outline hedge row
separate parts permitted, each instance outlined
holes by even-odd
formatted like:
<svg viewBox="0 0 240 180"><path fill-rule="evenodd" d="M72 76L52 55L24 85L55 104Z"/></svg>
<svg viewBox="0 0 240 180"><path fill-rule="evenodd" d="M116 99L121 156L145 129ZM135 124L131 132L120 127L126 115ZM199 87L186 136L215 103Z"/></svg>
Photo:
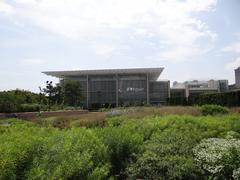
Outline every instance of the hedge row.
<svg viewBox="0 0 240 180"><path fill-rule="evenodd" d="M29 112L35 111L39 111L40 107L39 102L39 95L28 91L18 90L15 90L11 91L6 91L0 92L0 113L22 112L31 111Z"/></svg>
<svg viewBox="0 0 240 180"><path fill-rule="evenodd" d="M231 107L238 106L240 106L240 91L234 91L234 92L216 93L212 93L202 94L198 96L189 96L189 98L179 98L181 97L173 98L169 98L168 101L168 105L199 105L212 104Z"/></svg>

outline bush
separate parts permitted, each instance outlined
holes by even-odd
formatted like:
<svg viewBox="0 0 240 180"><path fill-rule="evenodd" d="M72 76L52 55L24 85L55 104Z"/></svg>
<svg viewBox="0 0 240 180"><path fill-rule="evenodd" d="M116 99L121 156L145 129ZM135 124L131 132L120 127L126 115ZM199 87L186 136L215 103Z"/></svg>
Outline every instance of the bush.
<svg viewBox="0 0 240 180"><path fill-rule="evenodd" d="M39 156L34 157L30 170L27 175L29 179L103 179L107 177L109 170L109 165L107 161L108 160L106 152L107 152L107 149L101 141L90 131L83 129L72 129L74 130L63 132L59 132L53 135L43 147Z"/></svg>
<svg viewBox="0 0 240 180"><path fill-rule="evenodd" d="M197 142L193 135L192 137L190 132L186 133L182 132L163 131L165 132L158 132L153 135L150 141L146 145L144 153L140 154L136 162L132 164L128 169L128 174L130 178L135 179L196 179L201 179L201 172L195 164L194 160L192 156L192 149L197 143Z"/></svg>
<svg viewBox="0 0 240 180"><path fill-rule="evenodd" d="M41 105L39 104L21 104L20 107L19 111L20 110L22 112L37 112L41 110Z"/></svg>
<svg viewBox="0 0 240 180"><path fill-rule="evenodd" d="M108 152L110 157L110 161L112 166L111 169L111 174L123 176L124 175L124 171L128 164L140 150L141 146L143 143L143 138L140 134L136 133L131 133L127 128L117 127L107 127L97 131L97 132L104 143L108 148Z"/></svg>
<svg viewBox="0 0 240 180"><path fill-rule="evenodd" d="M39 95L28 91L20 90L14 90L12 91L6 91L0 92L0 113L5 113L20 112L22 107L21 108L21 104L31 104L31 107L33 104L37 104L39 100Z"/></svg>
<svg viewBox="0 0 240 180"><path fill-rule="evenodd" d="M200 107L202 114L202 115L206 116L207 115L214 115L223 114L227 114L229 113L229 109L225 107L223 107L219 105L204 105Z"/></svg>
<svg viewBox="0 0 240 180"><path fill-rule="evenodd" d="M84 114L84 116L73 116L57 118L55 117L45 119L45 123L50 124L47 127L42 124L35 124L18 120L0 120L0 179L107 179L116 176L120 179L234 179L239 179L240 175L240 145L239 141L240 135L240 122L238 114L230 114L217 116L163 115L159 112L155 112L155 116L145 116L136 118L127 116L116 116L108 118L106 123L96 124L102 113ZM69 127L69 129L58 129L50 126L65 127ZM157 111L156 109L147 109L147 113ZM70 129L72 125L80 127Z"/></svg>
<svg viewBox="0 0 240 180"><path fill-rule="evenodd" d="M24 124L18 123L16 124L9 124L9 127L5 127L7 130L2 134L0 136L1 141L0 142L0 179L24 179L26 171L31 163L33 157L37 152L43 144L44 138L40 135L42 131L39 131L33 127L29 124Z"/></svg>
<svg viewBox="0 0 240 180"><path fill-rule="evenodd" d="M216 104L218 105L231 107L234 106L239 106L240 104L239 97L240 99L240 91L233 91L233 92L215 93L201 94L198 99L198 102L195 102L195 104L203 105L206 104Z"/></svg>
<svg viewBox="0 0 240 180"><path fill-rule="evenodd" d="M211 179L231 179L235 176L234 180L235 179L239 179L240 155L240 140L234 139L227 139L213 138L209 138L211 139L206 139L202 141L199 145L197 145L194 149L195 158L199 165L206 171L206 175L211 177Z"/></svg>
<svg viewBox="0 0 240 180"><path fill-rule="evenodd" d="M10 179L104 179L107 177L109 170L109 166L107 153L107 149L101 141L90 130L80 129L74 129L66 131L62 131L52 128L40 128L29 123L10 123L10 127L8 127L8 131L3 132L0 136L0 178L1 180Z"/></svg>

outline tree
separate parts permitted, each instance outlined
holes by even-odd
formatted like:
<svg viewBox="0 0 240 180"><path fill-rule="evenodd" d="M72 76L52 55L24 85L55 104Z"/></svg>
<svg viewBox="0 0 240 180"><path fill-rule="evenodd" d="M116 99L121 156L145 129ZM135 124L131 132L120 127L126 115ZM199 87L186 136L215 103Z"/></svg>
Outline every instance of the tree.
<svg viewBox="0 0 240 180"><path fill-rule="evenodd" d="M50 110L53 104L59 104L61 103L63 99L62 90L61 86L58 84L57 84L54 86L52 81L46 81L46 87L42 89L40 86L39 90L40 88L40 97L43 93L44 94L47 96L47 100L48 110Z"/></svg>
<svg viewBox="0 0 240 180"><path fill-rule="evenodd" d="M74 80L65 80L63 83L63 91L65 104L69 105L70 106L78 106L80 105L80 101L82 97L82 90L80 81Z"/></svg>

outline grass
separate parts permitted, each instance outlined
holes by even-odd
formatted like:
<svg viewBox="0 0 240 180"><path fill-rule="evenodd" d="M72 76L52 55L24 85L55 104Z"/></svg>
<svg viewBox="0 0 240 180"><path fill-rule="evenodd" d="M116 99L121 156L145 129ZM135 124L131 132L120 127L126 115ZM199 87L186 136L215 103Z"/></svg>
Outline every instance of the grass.
<svg viewBox="0 0 240 180"><path fill-rule="evenodd" d="M109 119L114 119L114 117L119 117L116 119L140 119L149 117L153 117L173 115L179 115L181 116L186 115L190 115L196 117L202 116L201 108L197 106L164 106L162 107L133 107L125 108L119 107L121 108L106 109L103 111L95 112L91 112L84 114L77 115L71 116L72 115L64 116L58 116L46 118L42 118L31 120L34 122L39 124L43 126L51 126L62 129L64 128L81 127L85 127L89 128L94 127L104 127L106 123L107 123ZM236 109L231 109L231 113L236 113Z"/></svg>
<svg viewBox="0 0 240 180"><path fill-rule="evenodd" d="M31 122L13 119L3 120L0 121L0 179L8 178L13 179L20 177L19 179L40 179L44 177L63 179L72 179L82 177L86 179L114 179L117 175L121 179L156 179L160 178L165 179L221 179L238 176L238 169L240 166L240 145L239 141L240 137L240 117L238 113L231 112L227 114L201 116L200 108L196 107L185 107L177 106L175 107L145 107L119 108L113 109L103 112L92 112L77 116L55 117L41 119ZM220 150L222 155L219 159L214 159L210 162L212 154L207 152L210 150L215 151L211 144L217 144L216 150ZM222 149L222 142L227 143L226 146L231 148ZM198 148L206 154L198 154ZM205 168L208 167L206 163L211 163L211 169ZM211 170L216 169L217 173L212 173ZM220 163L223 169L217 168Z"/></svg>
<svg viewBox="0 0 240 180"><path fill-rule="evenodd" d="M101 112L90 112L92 113L88 113L75 116L61 116L45 118L41 118L33 121L34 122L44 126L51 126L62 129L64 128L79 127L87 127L100 126L104 126L104 125L106 121L106 117L105 113Z"/></svg>
<svg viewBox="0 0 240 180"><path fill-rule="evenodd" d="M41 118L33 121L41 125L47 126L51 126L56 127L61 129L65 128L78 127L85 127L89 128L94 127L103 127L106 123L108 118L119 116L123 118L140 118L152 116L156 116L177 115L187 115L198 116L202 115L198 107L191 107L173 106L167 107L140 107L120 108L116 108L104 111L105 112L90 112L88 113L75 116L62 116L45 118Z"/></svg>

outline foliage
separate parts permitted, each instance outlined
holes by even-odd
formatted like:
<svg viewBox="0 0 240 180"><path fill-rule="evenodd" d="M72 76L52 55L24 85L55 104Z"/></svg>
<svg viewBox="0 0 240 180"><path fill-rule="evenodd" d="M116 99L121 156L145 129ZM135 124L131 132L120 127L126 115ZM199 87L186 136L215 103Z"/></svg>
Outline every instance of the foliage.
<svg viewBox="0 0 240 180"><path fill-rule="evenodd" d="M212 179L232 179L233 176L235 180L236 179L239 179L240 157L240 140L234 139L209 138L211 139L205 139L198 145L194 148L194 150L195 158L200 165Z"/></svg>
<svg viewBox="0 0 240 180"><path fill-rule="evenodd" d="M213 93L203 94L199 96L198 102L195 102L200 105L209 104L216 104L218 105L231 107L234 106L238 106L240 105L239 103L240 91L233 91L233 92L215 93Z"/></svg>
<svg viewBox="0 0 240 180"><path fill-rule="evenodd" d="M198 168L195 164L194 160L192 156L192 150L193 146L197 144L197 137L191 136L194 134L190 132L177 132L179 131L174 132L167 130L162 132L157 132L153 134L150 140L147 144L145 148L145 152L139 156L136 163L132 164L129 168L129 173L130 177L134 178L159 179L195 179L200 178L201 173L199 172Z"/></svg>
<svg viewBox="0 0 240 180"><path fill-rule="evenodd" d="M10 91L6 91L0 92L0 113L6 113L17 112L21 111L21 105L24 104L37 104L39 100L39 95L28 91L20 90L14 90Z"/></svg>
<svg viewBox="0 0 240 180"><path fill-rule="evenodd" d="M61 104L63 99L62 96L62 87L58 84L57 84L54 86L52 81L46 81L46 87L42 89L40 86L40 95L42 97L41 95L43 94L43 95L48 98L47 99L48 110L51 110L51 108L55 103L55 105L57 104Z"/></svg>
<svg viewBox="0 0 240 180"><path fill-rule="evenodd" d="M133 118L141 118L146 116L150 116L169 115L174 115L172 114L182 115L187 114L197 116L201 115L201 113L198 107L196 106L168 106L156 107L152 106L154 107L131 107L127 108L123 107L114 108L106 111L108 117L119 116L125 116Z"/></svg>
<svg viewBox="0 0 240 180"><path fill-rule="evenodd" d="M54 135L48 142L43 145L40 156L34 156L33 162L27 175L29 179L37 178L48 179L96 179L94 178L101 179L107 176L109 167L108 163L106 163L107 157L106 151L106 147L102 143L94 134L86 130L82 129L74 129L67 132L59 132Z"/></svg>
<svg viewBox="0 0 240 180"><path fill-rule="evenodd" d="M42 108L43 107L39 104L21 104L20 107L20 111L23 112L36 112L41 110Z"/></svg>
<svg viewBox="0 0 240 180"><path fill-rule="evenodd" d="M51 128L41 128L29 123L18 123L4 122L9 123L8 130L0 135L0 179L73 179L77 179L81 178L86 179L104 179L108 174L109 168L107 152L107 149L101 141L91 131L83 129L74 129L70 131L61 131Z"/></svg>
<svg viewBox="0 0 240 180"><path fill-rule="evenodd" d="M193 148L199 143L201 139L213 137L222 137L229 136L229 131L231 130L240 132L240 123L238 115L227 115L223 116L194 117L190 116L168 116L160 118L159 117L144 119L145 123L154 123L154 126L148 126L152 134L149 141L147 140L141 154L139 152L137 160L129 165L128 172L130 179L202 179L206 179L211 176L204 174L204 170L197 164L193 154ZM230 134L239 138L238 133L231 132ZM238 171L234 170L236 176L238 175ZM124 125L128 121L125 121L120 124ZM135 123L131 122L133 124L137 123L137 119ZM139 122L140 125L143 122Z"/></svg>
<svg viewBox="0 0 240 180"><path fill-rule="evenodd" d="M108 148L108 152L110 157L110 161L112 166L111 170L111 174L115 175L120 174L121 176L124 175L123 172L125 168L126 168L128 164L134 157L134 155L138 153L143 142L143 138L140 134L136 133L132 133L126 128L122 127L107 127L96 131L97 132L104 143Z"/></svg>
<svg viewBox="0 0 240 180"><path fill-rule="evenodd" d="M80 101L82 97L82 87L80 81L74 80L65 80L63 83L63 91L65 104L69 106L78 106L80 105Z"/></svg>
<svg viewBox="0 0 240 180"><path fill-rule="evenodd" d="M101 112L88 113L80 116L56 117L41 119L33 123L17 120L0 120L0 179L105 179L118 177L120 179L231 179L239 179L240 175L239 138L240 140L240 119L238 114L231 113L214 116L199 116L185 115L187 111L192 115L192 110L185 110L180 115L167 115L174 109L168 110L166 108L166 115L156 108L140 108L133 112L130 109L128 115L115 115L105 118ZM180 114L180 107L175 109Z"/></svg>
<svg viewBox="0 0 240 180"><path fill-rule="evenodd" d="M212 92L204 93L197 95L190 96L186 99L185 97L170 97L168 100L168 105L180 105L184 106L188 105L200 105L211 104L215 104L223 106L232 107L240 106L240 100L239 102L240 96L240 91L231 91L229 92Z"/></svg>
<svg viewBox="0 0 240 180"><path fill-rule="evenodd" d="M229 113L229 109L225 107L223 107L219 105L204 105L200 107L202 114L206 116L207 115L212 115L223 114L227 114Z"/></svg>

